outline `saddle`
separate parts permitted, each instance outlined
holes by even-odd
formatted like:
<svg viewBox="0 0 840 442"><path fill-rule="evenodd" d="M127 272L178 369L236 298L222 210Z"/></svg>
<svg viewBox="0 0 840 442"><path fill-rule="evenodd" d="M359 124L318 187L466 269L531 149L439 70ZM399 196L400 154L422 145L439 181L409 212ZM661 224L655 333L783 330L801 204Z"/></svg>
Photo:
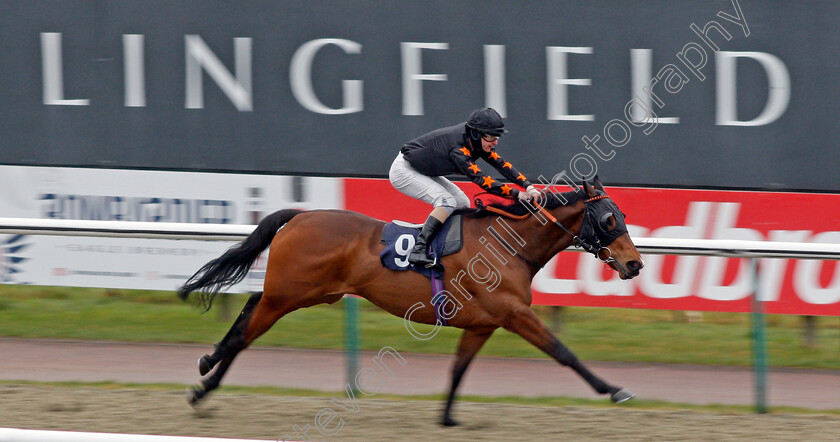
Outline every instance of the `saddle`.
<svg viewBox="0 0 840 442"><path fill-rule="evenodd" d="M408 262L408 256L414 246L418 234L423 225L410 223L399 220L395 220L385 225L383 229L380 242L386 246L380 254L380 260L383 266L389 269L398 271L414 270L431 278L431 271L438 275L442 275L443 267L429 269L416 267ZM463 217L459 213L449 217L436 234L430 245L430 255L440 258L460 251L463 246Z"/></svg>

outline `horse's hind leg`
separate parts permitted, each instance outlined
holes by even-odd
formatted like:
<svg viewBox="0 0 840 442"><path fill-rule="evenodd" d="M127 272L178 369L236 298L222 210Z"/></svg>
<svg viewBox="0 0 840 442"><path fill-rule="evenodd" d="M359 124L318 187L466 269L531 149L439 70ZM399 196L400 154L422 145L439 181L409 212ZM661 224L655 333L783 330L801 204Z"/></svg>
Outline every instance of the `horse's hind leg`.
<svg viewBox="0 0 840 442"><path fill-rule="evenodd" d="M220 385L221 380L237 355L256 339L268 330L280 318L295 308L278 308L275 303L265 297L260 292L251 296L233 326L223 340L219 342L213 355L205 355L199 361L199 368L201 372L207 369L204 374L217 364L218 366L214 372L197 387L191 388L188 392L188 400L191 405L195 405L209 393Z"/></svg>
<svg viewBox="0 0 840 442"><path fill-rule="evenodd" d="M542 322L531 309L524 306L512 312L506 323L505 328L519 335L552 357L561 364L571 368L587 381L592 388L599 394L610 394L613 403L620 403L632 399L635 395L627 390L608 384L588 370L570 349L560 342Z"/></svg>
<svg viewBox="0 0 840 442"><path fill-rule="evenodd" d="M451 410L456 391L461 381L463 376L474 357L487 340L492 334L494 329L488 330L465 330L460 340L455 362L452 371L452 379L448 396L441 424L445 426L454 426L458 423L451 417Z"/></svg>
<svg viewBox="0 0 840 442"><path fill-rule="evenodd" d="M251 295L237 318L228 332L215 346L215 352L211 355L204 354L198 361L199 371L200 375L203 376L210 372L216 364L220 362L225 354L230 352L229 347L239 345L236 341L240 339L244 332L244 326L262 296L262 291Z"/></svg>

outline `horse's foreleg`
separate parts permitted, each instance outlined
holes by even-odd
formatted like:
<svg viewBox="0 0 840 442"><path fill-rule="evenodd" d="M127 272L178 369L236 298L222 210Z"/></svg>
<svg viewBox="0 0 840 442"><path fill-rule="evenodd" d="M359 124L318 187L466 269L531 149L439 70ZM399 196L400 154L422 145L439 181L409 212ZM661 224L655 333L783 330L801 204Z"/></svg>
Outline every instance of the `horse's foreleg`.
<svg viewBox="0 0 840 442"><path fill-rule="evenodd" d="M570 367L582 377L598 394L610 394L613 403L620 403L632 399L635 395L624 389L608 384L586 368L573 352L554 336L530 308L524 306L512 312L505 324L505 328L519 335L552 357L562 365Z"/></svg>
<svg viewBox="0 0 840 442"><path fill-rule="evenodd" d="M458 423L451 417L451 409L455 396L456 391L469 365L477 353L491 335L494 329L477 331L466 329L461 337L455 362L452 371L452 378L449 392L441 424L445 426L454 426Z"/></svg>

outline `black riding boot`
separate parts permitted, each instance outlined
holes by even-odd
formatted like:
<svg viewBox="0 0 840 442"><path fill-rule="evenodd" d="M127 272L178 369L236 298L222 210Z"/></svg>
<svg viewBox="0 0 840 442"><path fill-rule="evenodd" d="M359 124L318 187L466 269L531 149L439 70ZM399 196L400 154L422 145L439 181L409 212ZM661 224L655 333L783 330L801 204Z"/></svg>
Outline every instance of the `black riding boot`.
<svg viewBox="0 0 840 442"><path fill-rule="evenodd" d="M430 258L427 253L428 245L432 240L437 230L441 227L443 223L433 216L429 216L426 221L421 231L418 236L414 247L408 258L410 263L428 268L433 267L436 263L436 259Z"/></svg>

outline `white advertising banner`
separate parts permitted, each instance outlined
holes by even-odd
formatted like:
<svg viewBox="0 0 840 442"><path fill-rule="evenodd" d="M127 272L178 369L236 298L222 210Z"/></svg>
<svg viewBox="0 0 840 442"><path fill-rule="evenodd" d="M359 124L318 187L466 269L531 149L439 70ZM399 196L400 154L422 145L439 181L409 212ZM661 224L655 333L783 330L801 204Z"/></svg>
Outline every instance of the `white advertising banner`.
<svg viewBox="0 0 840 442"><path fill-rule="evenodd" d="M321 208L344 208L342 179L325 178L209 173L0 166L0 217L224 224L253 224L267 214L286 208L314 209ZM174 290L206 262L222 254L233 242L215 241L69 237L26 235L0 235L0 279L2 283L167 290ZM257 262L245 281L229 290L235 292L261 290L264 257Z"/></svg>

